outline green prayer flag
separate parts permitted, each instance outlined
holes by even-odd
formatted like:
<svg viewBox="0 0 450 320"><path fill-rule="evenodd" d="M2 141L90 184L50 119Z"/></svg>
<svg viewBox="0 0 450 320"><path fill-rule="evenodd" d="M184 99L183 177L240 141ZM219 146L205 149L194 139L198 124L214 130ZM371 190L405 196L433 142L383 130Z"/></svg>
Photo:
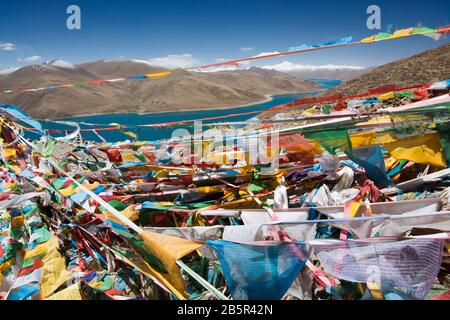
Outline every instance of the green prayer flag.
<svg viewBox="0 0 450 320"><path fill-rule="evenodd" d="M53 194L55 195L55 198L58 204L61 204L62 202L62 195L58 193Z"/></svg>
<svg viewBox="0 0 450 320"><path fill-rule="evenodd" d="M442 125L437 127L440 136L441 146L442 144L444 156L447 161L447 163L450 163L450 126L442 126Z"/></svg>
<svg viewBox="0 0 450 320"><path fill-rule="evenodd" d="M102 291L107 291L111 289L112 289L113 285L113 281L111 279L107 279L101 283L96 289Z"/></svg>
<svg viewBox="0 0 450 320"><path fill-rule="evenodd" d="M56 140L48 140L45 144L45 145L43 149L43 156L46 157L47 157L53 154L55 149L56 144Z"/></svg>
<svg viewBox="0 0 450 320"><path fill-rule="evenodd" d="M255 193L259 193L263 191L264 189L263 187L256 185L252 183L248 185L248 191Z"/></svg>
<svg viewBox="0 0 450 320"><path fill-rule="evenodd" d="M330 105L326 105L322 107L322 111L323 113L328 115L331 114L332 108Z"/></svg>
<svg viewBox="0 0 450 320"><path fill-rule="evenodd" d="M38 244L46 242L52 237L52 233L45 227L41 227L43 228L38 229L33 232L33 235L37 236L37 238L35 238L34 242Z"/></svg>
<svg viewBox="0 0 450 320"><path fill-rule="evenodd" d="M217 202L215 201L206 201L204 202L195 203L191 204L191 206L192 208L197 209L203 208L208 206L213 205ZM180 206L175 207L177 208L184 209L189 209L189 207L185 206L184 207Z"/></svg>
<svg viewBox="0 0 450 320"><path fill-rule="evenodd" d="M59 179L54 179L52 183L53 187L57 190L60 190L66 188L65 184L64 184L63 180Z"/></svg>
<svg viewBox="0 0 450 320"><path fill-rule="evenodd" d="M24 259L22 264L22 268L27 268L33 266L35 259L41 259L48 253L46 252L44 253L43 253L33 257Z"/></svg>
<svg viewBox="0 0 450 320"><path fill-rule="evenodd" d="M390 33L384 32L380 32L380 33L376 35L375 40L376 41L383 40L388 38L392 36L392 34Z"/></svg>
<svg viewBox="0 0 450 320"><path fill-rule="evenodd" d="M325 149L331 154L336 154L337 150L340 150L344 152L347 151L351 152L352 150L351 142L348 133L346 129L342 129L340 130L323 131L317 132L305 133L305 137L310 140L315 140Z"/></svg>
<svg viewBox="0 0 450 320"><path fill-rule="evenodd" d="M413 29L413 33L412 34L425 34L434 32L438 31L436 29L428 28L429 27L418 26Z"/></svg>
<svg viewBox="0 0 450 320"><path fill-rule="evenodd" d="M409 92L397 92L393 95L395 95L395 97L399 97L400 98L404 97L411 98L415 98L415 95L413 93Z"/></svg>
<svg viewBox="0 0 450 320"><path fill-rule="evenodd" d="M20 228L11 228L10 230L10 234L12 238L16 239L16 240L21 238L23 233L24 233L24 230L21 226Z"/></svg>
<svg viewBox="0 0 450 320"><path fill-rule="evenodd" d="M89 83L85 82L80 83L74 84L74 87L85 87L89 86Z"/></svg>
<svg viewBox="0 0 450 320"><path fill-rule="evenodd" d="M135 153L134 155L133 153L134 157L135 157L141 161L144 162L146 161L146 157L142 154Z"/></svg>
<svg viewBox="0 0 450 320"><path fill-rule="evenodd" d="M128 206L128 205L124 203L117 200L112 200L107 203L110 205L115 209L120 212L121 211L125 210ZM106 209L102 207L99 208L103 211L106 211Z"/></svg>

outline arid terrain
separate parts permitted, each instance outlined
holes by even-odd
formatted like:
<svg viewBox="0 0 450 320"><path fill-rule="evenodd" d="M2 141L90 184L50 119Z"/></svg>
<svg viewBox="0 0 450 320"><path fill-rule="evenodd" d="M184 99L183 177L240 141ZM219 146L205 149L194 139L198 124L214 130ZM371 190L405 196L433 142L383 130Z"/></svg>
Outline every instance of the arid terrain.
<svg viewBox="0 0 450 320"><path fill-rule="evenodd" d="M309 91L318 89L318 85L313 82L302 80L291 75L272 70L265 70L257 68L252 68L248 70L202 73L179 70L164 78L141 80L134 80L97 86L89 86L13 94L0 94L0 103L11 103L23 108L32 116L40 119L92 114L130 112L140 113L233 107L266 100L266 95ZM51 62L25 67L7 75L0 77L0 91L85 82L100 79L107 79L152 73L165 70L134 61L98 61L74 66Z"/></svg>

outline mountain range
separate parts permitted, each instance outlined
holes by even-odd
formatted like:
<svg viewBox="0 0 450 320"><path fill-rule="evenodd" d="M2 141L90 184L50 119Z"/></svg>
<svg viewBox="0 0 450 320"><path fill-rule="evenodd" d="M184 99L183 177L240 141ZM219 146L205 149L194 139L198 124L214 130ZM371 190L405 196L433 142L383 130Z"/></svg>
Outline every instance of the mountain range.
<svg viewBox="0 0 450 320"><path fill-rule="evenodd" d="M99 86L91 86L22 93L0 93L0 103L8 103L17 105L38 119L67 117L92 114L137 112L142 113L228 108L254 103L267 100L267 95L321 90L318 83L307 79L316 78L342 80L346 82L321 94L328 95L339 93L347 95L360 93L372 88L388 84L403 86L431 83L450 78L450 42L440 47L378 67L370 68L337 65L313 66L296 64L286 61L275 65L213 72L194 72L179 70L164 78L143 80L132 80ZM84 82L101 79L110 79L165 71L166 69L138 61L108 61L104 60L74 65L61 59L40 64L27 66L0 76L0 91Z"/></svg>
<svg viewBox="0 0 450 320"><path fill-rule="evenodd" d="M307 91L318 91L318 83L303 80L291 75L274 70L266 70L258 68L251 68L246 70L205 73L178 70L163 78L142 80L132 80L98 86L75 87L22 93L0 93L0 103L10 103L20 107L37 119L56 118L93 114L135 112L139 113L166 112L199 109L226 108L249 104L267 100L267 95L274 94L295 93ZM27 66L0 77L0 91L27 88L38 88L44 86L78 83L101 79L110 79L164 71L165 69L134 61L98 61L76 65L60 60Z"/></svg>
<svg viewBox="0 0 450 320"><path fill-rule="evenodd" d="M292 75L302 79L310 79L312 78L347 81L370 72L374 68L368 67L341 65L335 65L331 64L318 66L312 65L297 64L287 61L285 61L278 64L263 66L262 68L266 70L274 70Z"/></svg>

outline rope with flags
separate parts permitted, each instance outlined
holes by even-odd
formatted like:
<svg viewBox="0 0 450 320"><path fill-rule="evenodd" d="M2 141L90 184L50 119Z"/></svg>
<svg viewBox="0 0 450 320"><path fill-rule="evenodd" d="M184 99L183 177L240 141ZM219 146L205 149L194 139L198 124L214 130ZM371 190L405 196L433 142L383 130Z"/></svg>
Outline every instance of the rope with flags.
<svg viewBox="0 0 450 320"><path fill-rule="evenodd" d="M92 80L85 82L70 84L51 85L38 88L25 88L6 90L0 91L2 94L28 93L67 88L71 88L93 86L102 86L107 84L123 82L129 80L141 80L162 78L170 75L177 70L198 71L228 65L237 66L241 63L296 54L328 49L357 45L368 44L384 41L416 36L420 35L430 37L436 40L446 36L450 31L450 26L441 27L436 29L420 26L398 30L392 34L391 33L381 32L376 35L371 36L358 41L352 42L352 37L346 37L333 41L317 45L309 45L303 44L299 46L290 48L288 51L265 54L261 54L256 56L211 64L167 70L143 75L133 75L120 78L97 80Z"/></svg>

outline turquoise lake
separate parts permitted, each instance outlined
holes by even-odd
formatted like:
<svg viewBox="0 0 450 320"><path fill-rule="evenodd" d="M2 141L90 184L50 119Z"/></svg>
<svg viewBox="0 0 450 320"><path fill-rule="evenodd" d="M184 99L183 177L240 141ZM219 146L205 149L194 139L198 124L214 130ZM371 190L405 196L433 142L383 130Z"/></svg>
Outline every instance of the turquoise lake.
<svg viewBox="0 0 450 320"><path fill-rule="evenodd" d="M221 116L255 111L263 111L272 107L288 103L307 95L317 94L317 92L276 95L272 96L272 100L262 103L258 103L249 106L223 109L159 113L149 114L123 113L77 117L64 119L61 121L71 121L81 123L97 124L95 126L80 124L81 129L92 129L108 127L108 124L117 123L126 126L134 127L140 125L171 122ZM170 138L174 130L178 128L183 128L193 132L193 126L180 125L167 128L135 128L125 129L125 131L131 131L138 135L138 140L151 141L155 141L166 138ZM130 137L121 133L118 129L113 131L104 131L98 133L108 142L115 142L130 139ZM236 122L249 120L258 114L252 114L250 115L243 115L217 120L203 121L203 123L224 122ZM331 80L325 79L311 78L307 80L318 82L322 88L331 88L342 83L340 80ZM44 129L74 130L74 127L55 123L42 121ZM92 132L83 132L82 137L87 140L100 142L99 136ZM35 133L29 133L26 135L31 138L39 138ZM65 134L51 134L55 137L66 135Z"/></svg>
<svg viewBox="0 0 450 320"><path fill-rule="evenodd" d="M332 88L343 83L343 81L341 80L334 80L315 78L310 78L305 80L313 81L319 83L321 88L325 88L327 89Z"/></svg>
<svg viewBox="0 0 450 320"><path fill-rule="evenodd" d="M224 109L194 111L174 112L150 114L138 114L134 113L118 114L110 114L91 116L69 118L63 120L68 121L82 122L98 124L102 127L111 123L118 123L123 125L132 126L147 124L162 123L184 120L189 120L201 118L222 116L234 113L241 113L253 111L263 111L275 106L285 104L291 102L304 96L314 94L312 91L311 93L304 93L277 95L273 96L271 101L255 104L250 106ZM127 129L124 131L131 131L137 134L139 140L154 141L165 138L170 138L174 129L183 127L192 132L194 128L183 126L163 128L147 128ZM106 140L110 142L122 141L131 138L117 130L113 131L106 131L100 132L101 136ZM203 121L206 123L232 121L244 121L257 116L256 115L246 115L210 121ZM42 122L44 129L52 129L73 130L74 128L69 126L48 122ZM93 132L87 132L82 134L84 139L92 141L101 141ZM97 126L80 125L81 129L95 129ZM65 134L52 134L55 137L62 136ZM30 137L36 138L35 134L30 134Z"/></svg>

